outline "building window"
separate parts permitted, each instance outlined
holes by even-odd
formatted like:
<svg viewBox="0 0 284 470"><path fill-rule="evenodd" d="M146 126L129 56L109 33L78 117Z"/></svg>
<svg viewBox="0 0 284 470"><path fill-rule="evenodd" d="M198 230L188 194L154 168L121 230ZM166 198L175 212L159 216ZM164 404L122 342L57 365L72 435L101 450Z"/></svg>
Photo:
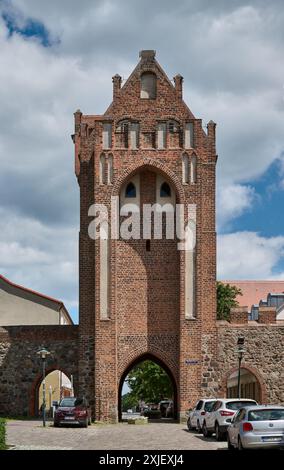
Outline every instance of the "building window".
<svg viewBox="0 0 284 470"><path fill-rule="evenodd" d="M157 79L155 74L151 72L146 72L141 75L141 86L140 97L144 99L155 99L156 97L156 83Z"/></svg>
<svg viewBox="0 0 284 470"><path fill-rule="evenodd" d="M146 240L146 251L150 252L149 251L151 250L150 241L151 240Z"/></svg>
<svg viewBox="0 0 284 470"><path fill-rule="evenodd" d="M100 184L104 184L105 183L106 163L106 159L104 154L103 153L100 157L100 173L99 171L100 179Z"/></svg>
<svg viewBox="0 0 284 470"><path fill-rule="evenodd" d="M196 183L197 179L197 159L195 155L192 155L191 160L191 166L190 170L191 182L192 184Z"/></svg>
<svg viewBox="0 0 284 470"><path fill-rule="evenodd" d="M111 137L112 127L111 123L106 123L104 124L103 125L103 147L104 149L108 149L111 148Z"/></svg>
<svg viewBox="0 0 284 470"><path fill-rule="evenodd" d="M131 182L127 185L125 192L125 197L128 198L136 198L136 189L135 185Z"/></svg>
<svg viewBox="0 0 284 470"><path fill-rule="evenodd" d="M139 124L137 123L131 123L130 128L130 145L131 149L136 149L138 148L139 136Z"/></svg>
<svg viewBox="0 0 284 470"><path fill-rule="evenodd" d="M189 182L189 158L187 154L184 154L182 157L182 180L183 184L188 184Z"/></svg>
<svg viewBox="0 0 284 470"><path fill-rule="evenodd" d="M129 122L126 120L119 122L116 128L115 134L116 136L116 145L120 148L128 148L128 140L129 126Z"/></svg>
<svg viewBox="0 0 284 470"><path fill-rule="evenodd" d="M189 149L189 148L193 148L193 123L187 123L185 124L184 139L184 148Z"/></svg>
<svg viewBox="0 0 284 470"><path fill-rule="evenodd" d="M160 123L158 124L157 141L157 147L158 149L162 149L166 148L166 123Z"/></svg>
<svg viewBox="0 0 284 470"><path fill-rule="evenodd" d="M113 156L110 154L108 157L108 184L112 184L113 176Z"/></svg>
<svg viewBox="0 0 284 470"><path fill-rule="evenodd" d="M173 120L171 121L169 121L168 124L169 133L179 133L180 130L179 123Z"/></svg>
<svg viewBox="0 0 284 470"><path fill-rule="evenodd" d="M168 120L168 133L169 131L168 140L168 146L171 148L179 148L181 144L181 137L180 130L180 126L178 122L174 120L170 120L169 122Z"/></svg>
<svg viewBox="0 0 284 470"><path fill-rule="evenodd" d="M166 182L165 182L161 185L160 192L160 197L171 197L171 189L168 183Z"/></svg>

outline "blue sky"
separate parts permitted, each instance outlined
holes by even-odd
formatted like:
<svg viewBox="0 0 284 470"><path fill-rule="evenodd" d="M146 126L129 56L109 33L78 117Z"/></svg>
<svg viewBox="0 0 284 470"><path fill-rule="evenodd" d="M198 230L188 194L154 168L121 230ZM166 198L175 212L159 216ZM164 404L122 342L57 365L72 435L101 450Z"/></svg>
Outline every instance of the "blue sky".
<svg viewBox="0 0 284 470"><path fill-rule="evenodd" d="M231 224L230 230L237 231L245 229L251 231L257 231L266 237L279 235L284 233L284 217L282 217L284 202L284 187L282 186L283 182L281 178L281 164L279 160L275 160L261 176L258 179L249 181L250 186L255 189L256 198L255 203L252 208L233 220Z"/></svg>
<svg viewBox="0 0 284 470"><path fill-rule="evenodd" d="M283 28L284 12L281 0L264 1L180 0L177 4L167 0L149 1L83 0L79 2L68 0L41 2L37 0L1 0L0 5L0 96L1 100L0 119L1 124L0 147L0 272L13 281L63 300L76 321L78 317L78 254L79 194L74 171L74 151L70 136L73 132L73 113L78 107L86 114L101 114L109 106L112 94L112 77L116 72L126 79L137 63L139 49L156 49L158 60L170 78L180 72L184 78L184 98L195 116L203 119L203 126L212 118L217 124L218 170L217 175L218 278L223 279L284 279L284 220L282 213L284 198L284 153L283 130L284 99Z"/></svg>
<svg viewBox="0 0 284 470"><path fill-rule="evenodd" d="M5 11L1 14L7 28L8 36L12 36L14 34L18 34L24 37L29 38L34 38L40 42L43 46L47 47L52 45L49 37L49 33L42 22L39 21L32 18L25 18L24 23L19 25L16 15L13 15L13 10L11 11Z"/></svg>

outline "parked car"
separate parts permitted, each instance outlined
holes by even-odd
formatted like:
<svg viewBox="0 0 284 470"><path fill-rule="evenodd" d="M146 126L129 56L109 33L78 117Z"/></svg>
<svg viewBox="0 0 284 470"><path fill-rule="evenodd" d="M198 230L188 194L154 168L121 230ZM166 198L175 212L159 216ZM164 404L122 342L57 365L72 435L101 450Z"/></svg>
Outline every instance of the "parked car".
<svg viewBox="0 0 284 470"><path fill-rule="evenodd" d="M166 410L166 418L173 418L174 416L174 405L173 401L171 401L168 406Z"/></svg>
<svg viewBox="0 0 284 470"><path fill-rule="evenodd" d="M228 428L227 433L228 449L232 450L236 448L240 450L244 449L259 448L284 448L284 407L280 406L266 405L268 406L259 405L242 408L237 412Z"/></svg>
<svg viewBox="0 0 284 470"><path fill-rule="evenodd" d="M162 418L169 417L170 412L170 408L172 404L172 400L163 400L159 403L159 407L161 414L161 416Z"/></svg>
<svg viewBox="0 0 284 470"><path fill-rule="evenodd" d="M240 408L248 406L257 405L257 403L255 400L242 398L241 399L233 398L229 399L223 398L225 399L218 399L213 406L211 412L207 414L203 422L202 429L204 437L208 437L215 433L216 441L220 441L225 438L226 433L227 429L233 418Z"/></svg>
<svg viewBox="0 0 284 470"><path fill-rule="evenodd" d="M81 426L86 427L91 423L91 410L86 399L84 398L68 397L61 400L55 412L54 417L54 426L57 427L63 424L77 424Z"/></svg>
<svg viewBox="0 0 284 470"><path fill-rule="evenodd" d="M158 403L152 403L147 405L149 406L145 409L144 408L143 414L144 416L149 418L150 419L160 419L161 417L161 412Z"/></svg>
<svg viewBox="0 0 284 470"><path fill-rule="evenodd" d="M209 398L199 400L193 410L190 411L187 423L188 430L197 429L197 431L201 433L202 431L203 422L206 414L210 412L212 408L216 401L216 399Z"/></svg>

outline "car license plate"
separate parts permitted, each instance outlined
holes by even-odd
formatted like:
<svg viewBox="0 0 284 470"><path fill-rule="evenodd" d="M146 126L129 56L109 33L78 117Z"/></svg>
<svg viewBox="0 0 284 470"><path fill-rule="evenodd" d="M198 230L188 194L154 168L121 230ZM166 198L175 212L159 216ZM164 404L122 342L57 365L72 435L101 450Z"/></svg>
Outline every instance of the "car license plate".
<svg viewBox="0 0 284 470"><path fill-rule="evenodd" d="M262 438L264 442L280 442L282 441L282 437L278 436L274 437L264 437Z"/></svg>
<svg viewBox="0 0 284 470"><path fill-rule="evenodd" d="M65 420L74 420L75 418L76 417L70 416L65 416Z"/></svg>

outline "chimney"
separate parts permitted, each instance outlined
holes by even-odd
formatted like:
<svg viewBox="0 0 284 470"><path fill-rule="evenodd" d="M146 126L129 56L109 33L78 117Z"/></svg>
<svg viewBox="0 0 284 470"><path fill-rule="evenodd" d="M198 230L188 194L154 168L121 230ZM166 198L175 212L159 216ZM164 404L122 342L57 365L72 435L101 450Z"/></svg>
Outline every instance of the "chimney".
<svg viewBox="0 0 284 470"><path fill-rule="evenodd" d="M142 62L153 62L155 58L156 52L155 50L142 50L139 52L139 56Z"/></svg>
<svg viewBox="0 0 284 470"><path fill-rule="evenodd" d="M179 74L174 77L175 88L180 99L182 99L183 89L182 90L183 77Z"/></svg>
<svg viewBox="0 0 284 470"><path fill-rule="evenodd" d="M120 75L116 74L113 78L112 76L113 86L113 98L115 99L118 95L121 88L121 81L122 79Z"/></svg>
<svg viewBox="0 0 284 470"><path fill-rule="evenodd" d="M79 108L74 114L75 128L75 134L79 132L80 127L81 123L82 112L81 112Z"/></svg>
<svg viewBox="0 0 284 470"><path fill-rule="evenodd" d="M208 124L207 125L207 133L209 140L210 151L214 154L216 153L215 137L216 127L216 123L211 120L210 120Z"/></svg>

